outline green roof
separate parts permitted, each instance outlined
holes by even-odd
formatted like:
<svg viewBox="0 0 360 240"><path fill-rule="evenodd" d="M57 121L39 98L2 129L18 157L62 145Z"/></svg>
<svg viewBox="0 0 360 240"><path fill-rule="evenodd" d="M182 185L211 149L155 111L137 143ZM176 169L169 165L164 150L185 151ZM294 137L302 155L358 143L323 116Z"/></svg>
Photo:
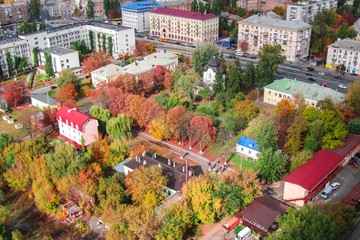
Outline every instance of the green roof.
<svg viewBox="0 0 360 240"><path fill-rule="evenodd" d="M346 99L344 94L330 88L320 86L315 83L309 83L298 81L294 79L284 78L285 79L276 80L272 83L264 87L264 88L273 90L281 92L292 95L296 93L301 93L305 99L309 99L318 101L328 98L332 99L335 103L342 102Z"/></svg>

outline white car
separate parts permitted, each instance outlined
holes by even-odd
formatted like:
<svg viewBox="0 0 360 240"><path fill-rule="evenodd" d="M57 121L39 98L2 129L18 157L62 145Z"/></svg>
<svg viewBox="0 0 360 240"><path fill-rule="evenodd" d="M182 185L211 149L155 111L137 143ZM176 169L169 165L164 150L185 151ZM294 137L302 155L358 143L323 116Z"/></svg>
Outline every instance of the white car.
<svg viewBox="0 0 360 240"><path fill-rule="evenodd" d="M335 190L338 188L339 188L340 184L341 183L336 182L335 182L330 185L334 191Z"/></svg>
<svg viewBox="0 0 360 240"><path fill-rule="evenodd" d="M326 75L325 74L324 72L319 72L318 74L322 76Z"/></svg>
<svg viewBox="0 0 360 240"><path fill-rule="evenodd" d="M342 89L346 89L348 87L344 86L346 85L340 84L337 86Z"/></svg>

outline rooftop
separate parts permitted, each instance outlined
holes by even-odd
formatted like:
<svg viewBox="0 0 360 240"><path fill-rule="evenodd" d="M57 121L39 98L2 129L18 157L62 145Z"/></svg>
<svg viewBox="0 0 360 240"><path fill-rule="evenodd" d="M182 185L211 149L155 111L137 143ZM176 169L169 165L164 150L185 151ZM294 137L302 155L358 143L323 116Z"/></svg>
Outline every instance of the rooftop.
<svg viewBox="0 0 360 240"><path fill-rule="evenodd" d="M217 18L219 17L213 14L203 14L199 12L196 12L184 10L175 9L167 8L158 8L153 10L152 9L151 13L165 15L183 18L185 18L197 20L207 20Z"/></svg>
<svg viewBox="0 0 360 240"><path fill-rule="evenodd" d="M349 39L351 38L346 38L341 40L340 40L333 43L334 44L329 45L329 47L339 48L352 50L356 51L360 51L360 41Z"/></svg>
<svg viewBox="0 0 360 240"><path fill-rule="evenodd" d="M146 167L153 166L157 166L161 168L164 176L167 176L168 180L167 187L176 191L180 190L186 181L186 165L183 163L176 163L162 157L153 155L146 153L144 156L138 157L123 164L131 169L135 169L143 166ZM194 167L189 167L189 177L201 174L202 170L200 166Z"/></svg>
<svg viewBox="0 0 360 240"><path fill-rule="evenodd" d="M336 149L330 150L331 151L343 157L345 157L360 145L360 135L348 133L347 135L343 146L335 148Z"/></svg>
<svg viewBox="0 0 360 240"><path fill-rule="evenodd" d="M154 8L160 8L164 7L162 4L151 1L137 1L135 2L131 2L123 4L121 7L122 10L130 11L141 12L149 11Z"/></svg>
<svg viewBox="0 0 360 240"><path fill-rule="evenodd" d="M52 54L60 55L67 54L75 52L77 52L77 51L70 49L62 47L56 46L43 50L45 51Z"/></svg>
<svg viewBox="0 0 360 240"><path fill-rule="evenodd" d="M318 150L314 155L308 162L302 165L295 170L284 179L286 183L287 182L292 183L298 185L311 192L330 174L342 163L343 157L331 151L323 150Z"/></svg>
<svg viewBox="0 0 360 240"><path fill-rule="evenodd" d="M244 137L246 136L241 136L237 142L237 144L251 149L257 151L259 151L259 148L257 143L256 140L254 140L250 138Z"/></svg>
<svg viewBox="0 0 360 240"><path fill-rule="evenodd" d="M102 76L106 78L109 78L119 74L123 73L123 71L122 67L119 66L114 64L109 64L105 66L91 72L92 74L96 74Z"/></svg>
<svg viewBox="0 0 360 240"><path fill-rule="evenodd" d="M49 96L47 95L49 94L43 93L31 93L31 98L35 99L43 103L45 103L51 106L56 104L56 100L53 98Z"/></svg>
<svg viewBox="0 0 360 240"><path fill-rule="evenodd" d="M295 21L283 20L265 16L263 15L253 15L239 22L242 24L251 24L259 26L263 26L277 28L295 30L302 30L306 29L311 28L311 25L302 21Z"/></svg>
<svg viewBox="0 0 360 240"><path fill-rule="evenodd" d="M79 111L75 108L70 108L66 106L62 106L58 111L56 114L56 119L61 121L62 122L67 124L68 125L73 125L73 128L75 128L81 131L82 131L82 126L90 119L92 119L92 117L86 114Z"/></svg>
<svg viewBox="0 0 360 240"><path fill-rule="evenodd" d="M309 99L318 101L323 100L327 98L331 98L335 103L343 102L345 99L345 95L330 88L320 86L315 83L308 83L287 78L283 78L285 79L276 80L272 83L263 88L279 91L288 94L292 95L296 93L301 93L305 99Z"/></svg>

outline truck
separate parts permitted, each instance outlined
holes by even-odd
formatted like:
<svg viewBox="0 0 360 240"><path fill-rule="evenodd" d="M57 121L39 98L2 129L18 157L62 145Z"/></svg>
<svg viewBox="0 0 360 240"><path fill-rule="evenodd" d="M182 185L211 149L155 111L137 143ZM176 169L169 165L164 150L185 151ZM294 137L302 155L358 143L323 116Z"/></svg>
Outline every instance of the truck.
<svg viewBox="0 0 360 240"><path fill-rule="evenodd" d="M223 226L223 228L226 233L228 233L233 229L239 224L239 220L241 220L237 217L233 217L229 219Z"/></svg>

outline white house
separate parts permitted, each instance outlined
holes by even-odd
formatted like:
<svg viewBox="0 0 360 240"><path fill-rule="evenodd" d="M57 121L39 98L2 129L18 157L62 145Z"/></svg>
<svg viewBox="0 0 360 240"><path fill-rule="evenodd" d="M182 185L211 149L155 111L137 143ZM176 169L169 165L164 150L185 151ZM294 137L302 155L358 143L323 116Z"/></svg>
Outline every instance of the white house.
<svg viewBox="0 0 360 240"><path fill-rule="evenodd" d="M240 154L242 154L248 156L253 159L257 160L259 158L259 154L260 154L258 145L256 141L250 138L244 137L246 136L241 136L237 142L236 145L236 152Z"/></svg>
<svg viewBox="0 0 360 240"><path fill-rule="evenodd" d="M225 78L224 72L225 73L224 69L222 68L220 60L215 57L217 56L213 56L213 58L205 65L203 75L203 83L212 88L213 83L214 84L216 73L218 71L221 73L223 78Z"/></svg>
<svg viewBox="0 0 360 240"><path fill-rule="evenodd" d="M47 92L33 92L35 93L31 93L31 104L41 109L50 108L55 107L57 102L56 101L55 99L49 96Z"/></svg>
<svg viewBox="0 0 360 240"><path fill-rule="evenodd" d="M130 27L134 29L136 30L134 31L140 32L149 31L149 15L150 11L154 8L161 8L164 6L161 4L157 3L153 1L135 1L137 2L132 2L126 3L121 6L122 18L122 22L123 26Z"/></svg>
<svg viewBox="0 0 360 240"><path fill-rule="evenodd" d="M96 88L98 84L103 82L106 83L107 83L114 80L118 75L123 73L124 72L122 67L119 66L114 64L109 64L105 66L91 72L92 85Z"/></svg>
<svg viewBox="0 0 360 240"><path fill-rule="evenodd" d="M78 52L74 50L62 47L55 46L47 49L40 52L39 56L39 64L41 65L45 65L45 53L49 53L51 57L52 60L53 70L58 73L65 69L71 69L78 68L80 67L79 56Z"/></svg>
<svg viewBox="0 0 360 240"><path fill-rule="evenodd" d="M81 112L74 108L70 108L63 105L56 114L56 118L58 122L60 136L70 143L74 144L77 148L81 149L82 145L87 146L94 142L98 139L98 121L90 116Z"/></svg>

